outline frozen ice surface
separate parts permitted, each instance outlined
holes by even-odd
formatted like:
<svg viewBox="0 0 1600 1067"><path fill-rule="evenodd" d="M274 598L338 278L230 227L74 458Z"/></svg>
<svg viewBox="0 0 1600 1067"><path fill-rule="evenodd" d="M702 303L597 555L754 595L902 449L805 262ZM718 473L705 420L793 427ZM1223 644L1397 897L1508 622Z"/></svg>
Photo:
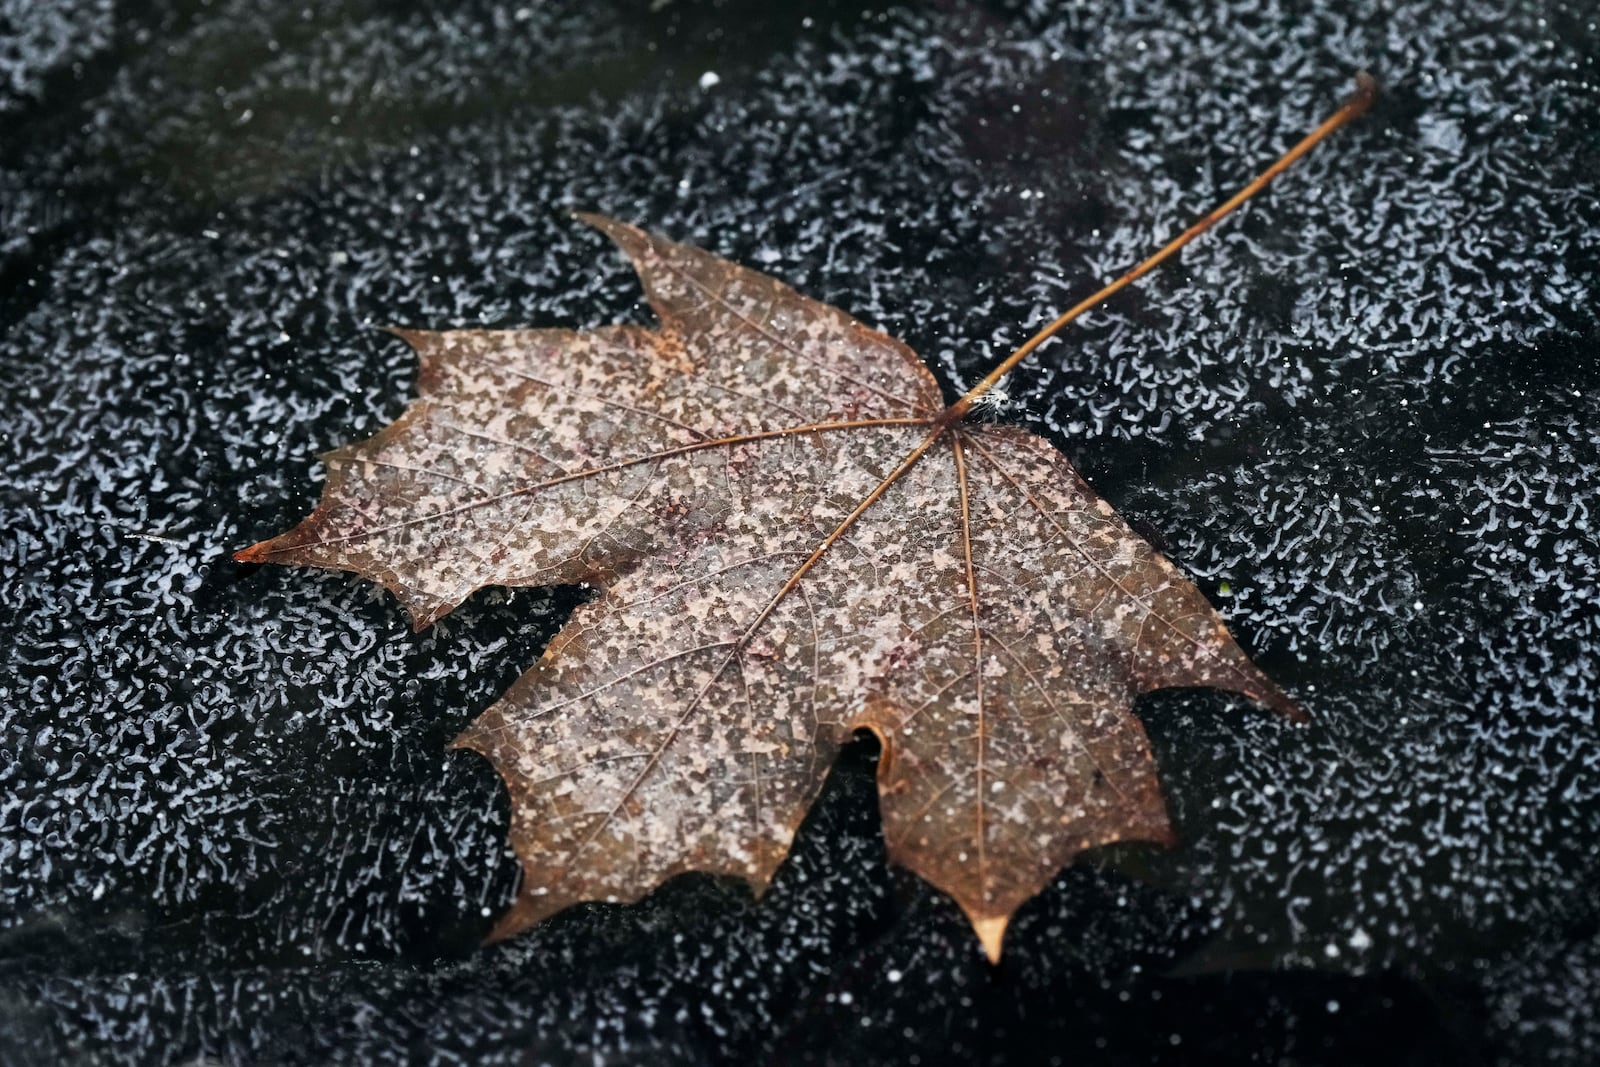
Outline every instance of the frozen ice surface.
<svg viewBox="0 0 1600 1067"><path fill-rule="evenodd" d="M1596 731L1597 556L1600 30L1588 5L1484 3L946 4L937 12L781 2L413 5L164 0L132 5L0 2L0 968L0 1063L739 1062L1282 1062L1594 1062L1599 971L1600 731ZM499 783L481 761L443 746L536 656L581 592L487 592L418 637L383 593L343 575L235 566L227 553L294 522L317 496L316 453L380 428L410 395L413 357L373 325L585 325L639 316L635 282L568 210L599 209L765 269L911 342L949 386L972 380L1036 324L1224 196L1336 104L1359 66L1385 82L1383 101L1242 213L1011 376L1012 417L1052 437L1112 503L1221 601L1238 638L1318 719L1299 731L1205 693L1163 693L1143 701L1184 845L1170 854L1130 848L1067 872L1017 919L1000 971L987 970L953 905L883 866L867 748L850 751L768 898L715 878L681 878L636 907L582 906L502 947L475 947L514 884Z"/></svg>
<svg viewBox="0 0 1600 1067"><path fill-rule="evenodd" d="M49 79L81 78L86 64L110 45L114 26L114 5L112 0L0 0L0 115L19 110L46 94Z"/></svg>

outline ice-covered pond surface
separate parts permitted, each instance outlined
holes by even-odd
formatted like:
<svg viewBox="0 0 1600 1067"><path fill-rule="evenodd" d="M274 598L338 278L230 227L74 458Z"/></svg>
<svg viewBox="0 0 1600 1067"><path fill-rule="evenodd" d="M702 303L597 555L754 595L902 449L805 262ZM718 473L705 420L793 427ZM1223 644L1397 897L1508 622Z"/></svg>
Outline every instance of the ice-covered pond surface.
<svg viewBox="0 0 1600 1067"><path fill-rule="evenodd" d="M1600 225L1600 30L1591 5L1483 3L943 4L865 11L827 3L281 3L256 0L0 0L0 1063L608 1062L1591 1063L1600 1057L1600 732L1596 728ZM414 356L374 326L587 325L642 316L632 276L568 211L601 209L766 270L909 341L951 388L970 380L1038 323L1220 199L1339 102L1359 66L1386 83L1383 101L1247 209L1016 375L1017 419L1054 440L1103 494L1212 595L1242 642L1318 719L1297 730L1213 693L1163 693L1141 701L1184 844L1172 853L1133 847L1067 871L1019 916L999 970L987 967L953 904L883 863L867 742L847 753L768 897L708 876L677 879L638 906L581 906L503 946L476 947L515 882L499 782L481 759L443 746L537 656L579 593L486 591L429 632L413 636L392 599L349 575L236 566L227 554L300 518L321 488L314 455L393 419L412 393Z"/></svg>

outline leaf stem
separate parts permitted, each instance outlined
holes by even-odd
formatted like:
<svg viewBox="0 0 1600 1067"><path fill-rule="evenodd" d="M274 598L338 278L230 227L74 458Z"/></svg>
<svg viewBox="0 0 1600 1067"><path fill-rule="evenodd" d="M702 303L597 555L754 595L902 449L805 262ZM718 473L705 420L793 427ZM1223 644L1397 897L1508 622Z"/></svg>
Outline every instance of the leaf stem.
<svg viewBox="0 0 1600 1067"><path fill-rule="evenodd" d="M947 410L939 421L948 426L964 417L975 399L989 391L1007 374L1045 342L1077 318L1158 267L1193 240L1259 192L1275 178L1334 131L1367 111L1379 93L1378 83L1369 73L1361 71L1356 74L1356 90L1341 107L1248 184L1130 271L1072 307L1025 342Z"/></svg>

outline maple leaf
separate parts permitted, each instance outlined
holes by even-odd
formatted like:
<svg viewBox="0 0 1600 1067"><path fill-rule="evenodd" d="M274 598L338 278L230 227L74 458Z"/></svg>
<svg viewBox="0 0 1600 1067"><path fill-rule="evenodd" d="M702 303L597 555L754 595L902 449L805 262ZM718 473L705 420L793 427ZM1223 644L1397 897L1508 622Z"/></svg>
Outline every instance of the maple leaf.
<svg viewBox="0 0 1600 1067"><path fill-rule="evenodd" d="M376 437L326 454L327 486L315 512L289 532L236 554L236 559L354 570L390 588L421 630L481 587L594 583L602 594L578 608L537 664L453 742L489 758L512 794L510 837L524 871L518 898L491 935L504 938L580 900L634 900L682 871L718 871L766 888L842 745L863 728L880 738L879 788L887 854L955 899L993 960L1011 915L1081 851L1118 840L1173 841L1149 743L1131 708L1138 694L1168 686L1210 686L1237 692L1295 719L1303 714L1241 651L1203 595L1099 499L1051 444L1017 427L966 421L971 404L1053 330L1105 294L1070 312L948 408L932 375L906 346L760 273L610 219L584 215L631 259L660 325L575 330L394 330L420 354L419 399ZM1287 163L1364 102L1354 101L1276 165ZM1151 260L1157 262L1232 208L1229 202Z"/></svg>

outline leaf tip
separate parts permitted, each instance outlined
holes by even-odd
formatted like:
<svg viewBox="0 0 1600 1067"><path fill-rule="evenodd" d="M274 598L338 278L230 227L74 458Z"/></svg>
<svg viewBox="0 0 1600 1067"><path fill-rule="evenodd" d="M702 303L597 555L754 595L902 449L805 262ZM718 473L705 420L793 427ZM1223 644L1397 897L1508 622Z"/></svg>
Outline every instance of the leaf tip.
<svg viewBox="0 0 1600 1067"><path fill-rule="evenodd" d="M525 898L520 897L495 923L483 939L483 945L490 945L509 940L535 924L544 916L532 912Z"/></svg>
<svg viewBox="0 0 1600 1067"><path fill-rule="evenodd" d="M634 227L606 215L595 212L575 211L571 217L616 239L618 231L632 231Z"/></svg>
<svg viewBox="0 0 1600 1067"><path fill-rule="evenodd" d="M1003 939L1009 923L1009 916L994 916L980 917L969 915L970 920L985 955L991 965L998 965L1001 957Z"/></svg>
<svg viewBox="0 0 1600 1067"><path fill-rule="evenodd" d="M663 243L660 239L633 225L599 213L575 212L573 217L603 234L615 244L635 266L637 270L641 270L641 258L649 249L659 250Z"/></svg>
<svg viewBox="0 0 1600 1067"><path fill-rule="evenodd" d="M404 341L413 348L421 348L420 341L425 332L418 330L385 324L376 324L372 327L381 332L391 335Z"/></svg>
<svg viewBox="0 0 1600 1067"><path fill-rule="evenodd" d="M259 542L246 548L232 552L231 557L234 561L242 563L264 563L269 561L273 540Z"/></svg>
<svg viewBox="0 0 1600 1067"><path fill-rule="evenodd" d="M1246 694L1266 708L1277 713L1296 725L1310 725L1313 721L1310 715L1289 696L1280 689L1268 682L1264 692L1250 692Z"/></svg>
<svg viewBox="0 0 1600 1067"><path fill-rule="evenodd" d="M274 537L261 541L232 553L231 557L235 562L261 564L273 563L289 565L306 562L295 553L314 538L315 521L320 517L319 513L313 513L294 527Z"/></svg>

